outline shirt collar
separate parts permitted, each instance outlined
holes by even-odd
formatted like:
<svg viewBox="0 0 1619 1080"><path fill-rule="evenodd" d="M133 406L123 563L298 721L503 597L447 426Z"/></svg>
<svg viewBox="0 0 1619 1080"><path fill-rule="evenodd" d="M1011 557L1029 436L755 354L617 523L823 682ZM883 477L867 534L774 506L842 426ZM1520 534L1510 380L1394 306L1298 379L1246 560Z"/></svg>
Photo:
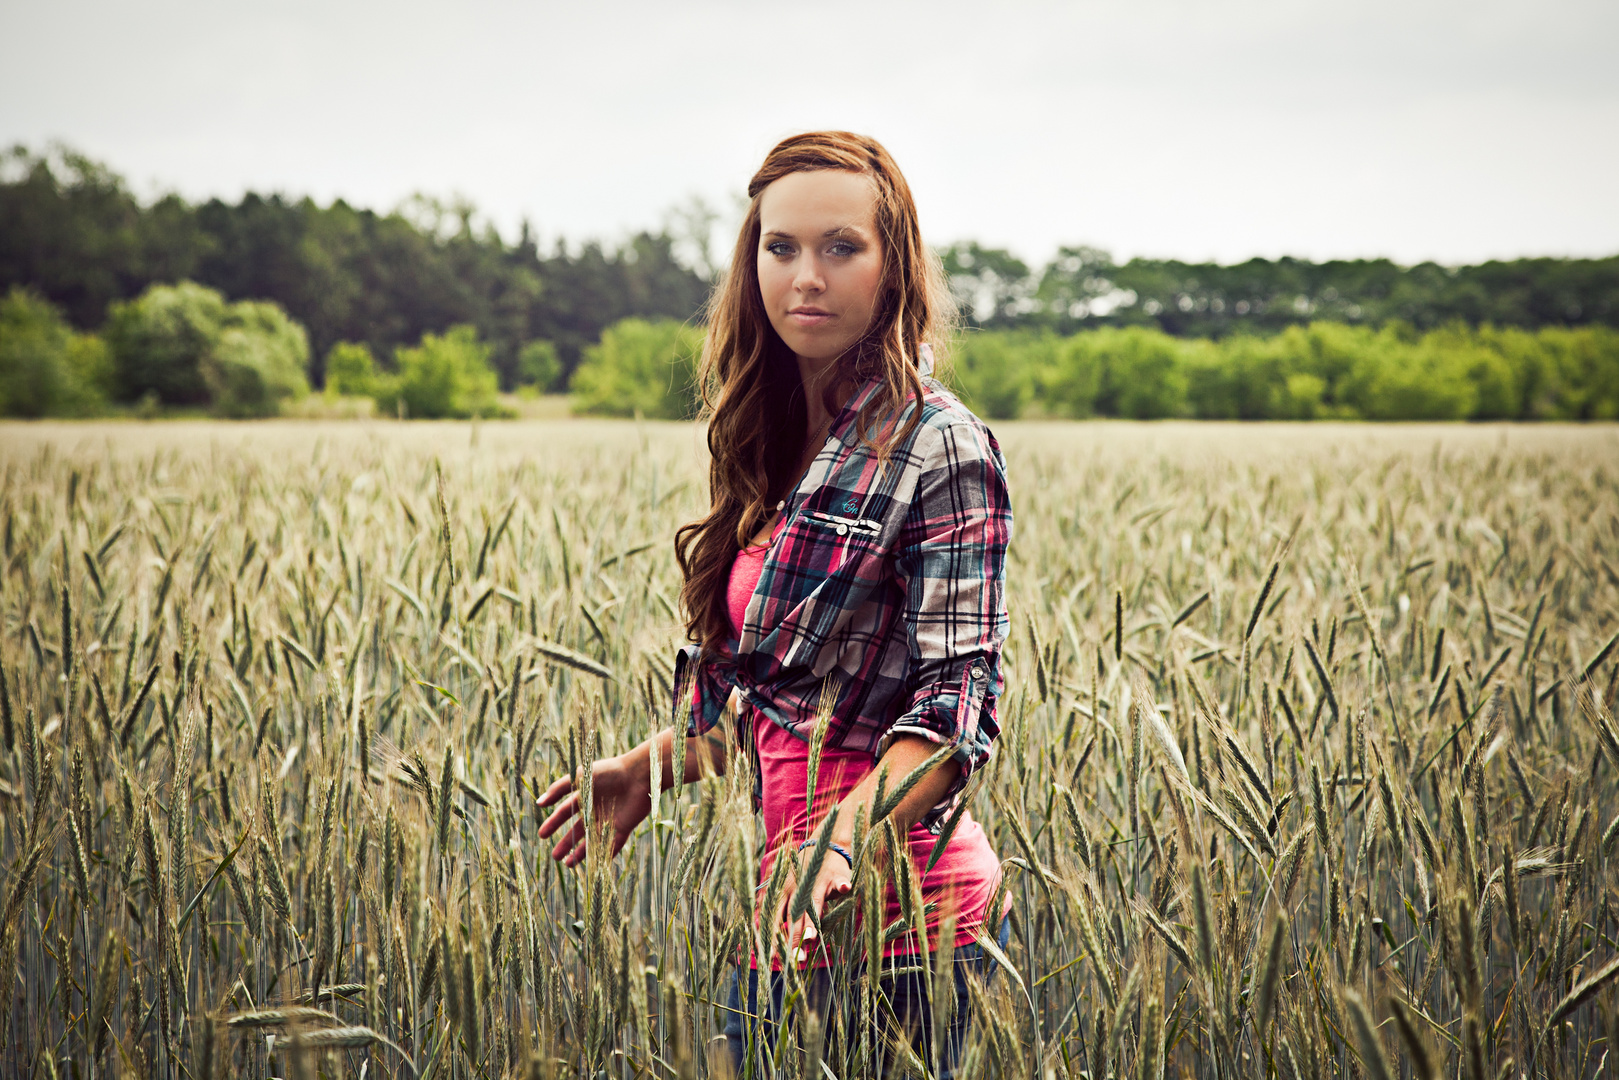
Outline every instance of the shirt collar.
<svg viewBox="0 0 1619 1080"><path fill-rule="evenodd" d="M829 436L838 438L845 446L859 439L856 420L861 410L882 389L884 382L880 375L872 375L860 384L845 404L829 429ZM934 357L930 344L922 343L918 350L918 373L924 379L930 378L934 368ZM902 409L900 417L890 422L898 422L906 414Z"/></svg>

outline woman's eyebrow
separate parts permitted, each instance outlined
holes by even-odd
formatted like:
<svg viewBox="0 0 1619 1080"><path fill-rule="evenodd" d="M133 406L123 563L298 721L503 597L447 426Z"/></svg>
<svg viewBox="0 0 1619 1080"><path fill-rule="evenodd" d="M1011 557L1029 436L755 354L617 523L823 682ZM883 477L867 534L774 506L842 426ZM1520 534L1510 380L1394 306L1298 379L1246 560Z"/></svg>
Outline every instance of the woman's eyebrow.
<svg viewBox="0 0 1619 1080"><path fill-rule="evenodd" d="M823 232L822 238L830 238L844 236L856 239L864 239L859 226L848 225L834 227ZM794 234L778 229L764 231L763 236L786 239L795 239Z"/></svg>

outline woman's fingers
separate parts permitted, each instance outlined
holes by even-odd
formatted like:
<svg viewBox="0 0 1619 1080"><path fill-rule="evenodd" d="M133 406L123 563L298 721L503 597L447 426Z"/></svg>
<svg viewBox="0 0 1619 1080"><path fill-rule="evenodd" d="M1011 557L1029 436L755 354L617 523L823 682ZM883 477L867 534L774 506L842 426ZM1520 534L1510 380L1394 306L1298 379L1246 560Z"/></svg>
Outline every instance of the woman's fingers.
<svg viewBox="0 0 1619 1080"><path fill-rule="evenodd" d="M568 866L577 866L583 859L589 824L583 821L581 792L573 777L565 776L555 781L535 800L538 808L553 807L552 812L538 827L538 836L548 838L572 822L571 827L560 836L552 850L552 857ZM595 795L594 815L597 823L610 820L613 826L612 855L616 855L625 845L637 826L646 816L644 812L637 814L623 796L620 774L610 768L603 770L603 761L591 767L590 779Z"/></svg>
<svg viewBox="0 0 1619 1080"><path fill-rule="evenodd" d="M579 802L578 793L571 793L563 800L538 828L538 835L542 838L547 838L578 811Z"/></svg>
<svg viewBox="0 0 1619 1080"><path fill-rule="evenodd" d="M587 831L582 821L575 821L572 826L564 833L551 850L552 859L563 861L565 865L573 865L577 860L574 856L583 850Z"/></svg>
<svg viewBox="0 0 1619 1080"><path fill-rule="evenodd" d="M801 919L795 925L794 943L791 949L791 954L794 962L802 964L810 960L815 948L817 935L813 924L806 917Z"/></svg>
<svg viewBox="0 0 1619 1080"><path fill-rule="evenodd" d="M811 894L811 906L817 921L823 917L826 906L831 900L850 892L852 887L849 879L834 872L830 874L824 869Z"/></svg>
<svg viewBox="0 0 1619 1080"><path fill-rule="evenodd" d="M807 936L813 933L813 928L809 923L807 917L803 916L794 921L787 931L787 948L788 954L793 962L803 964L809 957L810 940L806 940Z"/></svg>
<svg viewBox="0 0 1619 1080"><path fill-rule="evenodd" d="M571 827L566 829L551 850L551 857L566 867L577 866L584 858L589 829L581 816L573 820Z"/></svg>
<svg viewBox="0 0 1619 1080"><path fill-rule="evenodd" d="M787 924L787 915L791 898L796 892L796 874L790 872L787 876L773 916L772 925L782 927L786 931L788 955L796 944L794 936L794 926Z"/></svg>
<svg viewBox="0 0 1619 1080"><path fill-rule="evenodd" d="M564 776L553 782L536 800L538 806L543 807L547 806L572 790L573 786L573 778L569 776Z"/></svg>
<svg viewBox="0 0 1619 1080"><path fill-rule="evenodd" d="M786 927L789 956L796 962L803 963L810 958L818 942L818 933L815 928L815 923L823 918L826 906L832 900L850 893L853 889L850 880L839 876L827 866L823 866L822 875L817 879L811 894L810 910ZM778 913L778 922L786 919L785 901L783 910ZM794 890L783 890L790 895Z"/></svg>

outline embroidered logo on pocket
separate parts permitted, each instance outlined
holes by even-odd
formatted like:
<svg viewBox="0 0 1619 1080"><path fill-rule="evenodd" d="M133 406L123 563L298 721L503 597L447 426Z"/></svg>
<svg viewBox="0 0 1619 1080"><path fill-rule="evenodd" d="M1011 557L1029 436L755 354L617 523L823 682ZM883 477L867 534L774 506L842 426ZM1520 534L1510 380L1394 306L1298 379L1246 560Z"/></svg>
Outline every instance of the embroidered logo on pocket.
<svg viewBox="0 0 1619 1080"><path fill-rule="evenodd" d="M848 517L808 510L801 512L804 520L821 528L834 532L839 536L859 535L876 537L881 531L881 523L874 520Z"/></svg>

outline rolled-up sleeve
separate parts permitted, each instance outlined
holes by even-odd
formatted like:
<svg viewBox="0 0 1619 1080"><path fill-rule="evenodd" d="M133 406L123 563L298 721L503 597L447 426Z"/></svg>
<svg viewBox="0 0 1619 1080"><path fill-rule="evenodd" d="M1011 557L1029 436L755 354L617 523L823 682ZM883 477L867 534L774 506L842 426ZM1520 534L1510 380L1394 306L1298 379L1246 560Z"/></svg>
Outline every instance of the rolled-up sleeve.
<svg viewBox="0 0 1619 1080"><path fill-rule="evenodd" d="M687 738L702 735L719 724L733 686L734 659L728 657L711 655L704 659L699 645L689 644L677 651L674 672L675 699L673 703L674 725L679 727L683 720Z"/></svg>
<svg viewBox="0 0 1619 1080"><path fill-rule="evenodd" d="M916 492L896 549L896 571L906 596L901 617L908 633L907 708L883 735L876 752L880 758L896 735L917 735L941 746L952 746L961 771L943 798L921 820L936 831L975 770L988 761L999 730L995 707L1003 685L999 660L1009 624L1005 600L1005 558L1013 525L1003 459L987 429L964 421L924 432L917 441L923 463Z"/></svg>

